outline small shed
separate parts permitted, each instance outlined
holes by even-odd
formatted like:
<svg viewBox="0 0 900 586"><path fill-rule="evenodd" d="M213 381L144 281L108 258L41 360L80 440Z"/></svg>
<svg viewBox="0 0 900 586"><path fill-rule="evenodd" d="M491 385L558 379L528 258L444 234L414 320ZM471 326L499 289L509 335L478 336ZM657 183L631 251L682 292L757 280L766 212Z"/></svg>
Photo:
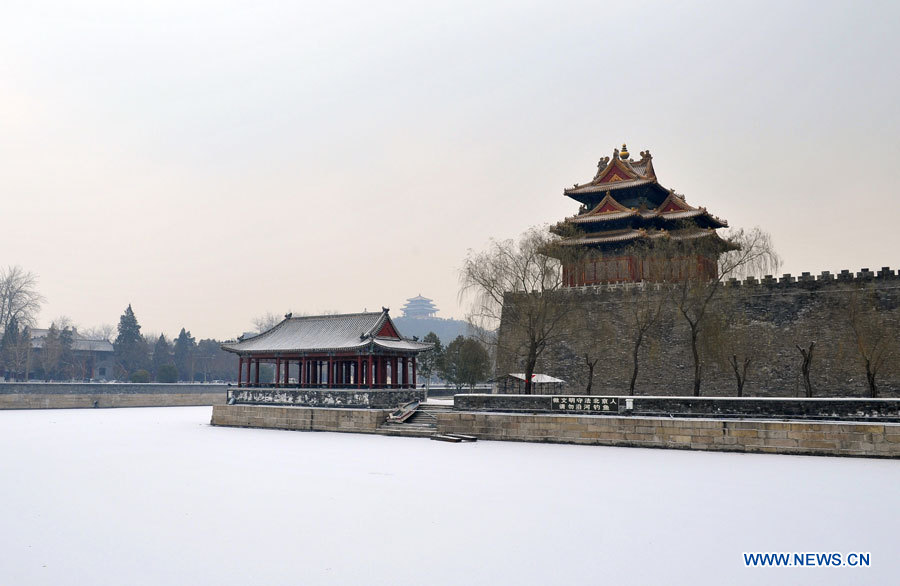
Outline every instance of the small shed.
<svg viewBox="0 0 900 586"><path fill-rule="evenodd" d="M510 373L491 380L493 387L492 392L496 394L524 394L526 377L525 373ZM531 394L542 394L544 395L560 393L566 381L545 374L535 373L531 377L532 388L531 389Z"/></svg>

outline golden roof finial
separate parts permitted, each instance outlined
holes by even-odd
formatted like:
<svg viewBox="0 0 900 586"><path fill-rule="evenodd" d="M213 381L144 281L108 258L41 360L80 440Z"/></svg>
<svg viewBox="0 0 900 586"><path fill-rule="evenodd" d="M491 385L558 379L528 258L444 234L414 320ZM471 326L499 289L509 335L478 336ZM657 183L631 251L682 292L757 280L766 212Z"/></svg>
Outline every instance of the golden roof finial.
<svg viewBox="0 0 900 586"><path fill-rule="evenodd" d="M626 144L624 143L623 143L621 151L620 150L620 155L621 159L626 160L628 159L629 155Z"/></svg>

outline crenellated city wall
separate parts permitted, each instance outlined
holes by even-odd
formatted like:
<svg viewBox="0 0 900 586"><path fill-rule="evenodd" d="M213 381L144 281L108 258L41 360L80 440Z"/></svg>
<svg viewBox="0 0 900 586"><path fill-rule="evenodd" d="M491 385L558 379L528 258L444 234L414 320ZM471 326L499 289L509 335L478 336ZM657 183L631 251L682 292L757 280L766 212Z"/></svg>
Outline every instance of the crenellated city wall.
<svg viewBox="0 0 900 586"><path fill-rule="evenodd" d="M752 336L743 343L752 359L742 395L752 397L798 397L806 395L801 372L802 355L796 346L808 348L811 342L816 342L810 373L814 397L869 397L866 372L847 310L853 296L868 295L877 309L874 330L863 343L872 344L879 335L882 346L897 349L900 327L900 274L886 267L876 271L803 273L798 277L789 274L724 282L711 307L714 313L724 302L735 303L752 328ZM567 320L561 334L551 341L534 370L567 381L555 394L584 393L589 379L585 354L596 360L591 393L601 395L627 395L632 368L632 329L629 306L640 295L672 296L670 286L640 284L610 284L566 289L559 293L560 301L572 305L575 319ZM665 299L663 316L649 332L639 351L639 370L635 392L639 395L691 395L693 391L693 358L690 345L690 330L670 299ZM734 372L722 360L722 344L716 340L715 326L701 332L702 396L736 396L737 388ZM508 323L501 319L497 374L524 371L524 362ZM876 377L879 397L900 397L900 352L893 350Z"/></svg>

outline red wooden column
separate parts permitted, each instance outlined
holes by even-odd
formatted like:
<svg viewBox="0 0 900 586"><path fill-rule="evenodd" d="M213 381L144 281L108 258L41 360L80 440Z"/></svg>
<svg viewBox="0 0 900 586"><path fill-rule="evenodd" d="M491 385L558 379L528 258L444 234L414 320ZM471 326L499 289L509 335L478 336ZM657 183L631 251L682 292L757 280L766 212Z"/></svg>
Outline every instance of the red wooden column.
<svg viewBox="0 0 900 586"><path fill-rule="evenodd" d="M254 361L255 365L254 380L254 386L259 386L259 374L260 360L261 359L257 358Z"/></svg>
<svg viewBox="0 0 900 586"><path fill-rule="evenodd" d="M286 359L285 363L283 381L283 386L286 387L289 385L290 361L290 359Z"/></svg>
<svg viewBox="0 0 900 586"><path fill-rule="evenodd" d="M368 362L367 366L366 373L367 384L368 388L372 388L373 384L373 358L371 354L368 357Z"/></svg>
<svg viewBox="0 0 900 586"><path fill-rule="evenodd" d="M252 362L252 358L248 357L246 363L245 386L250 386L251 374Z"/></svg>
<svg viewBox="0 0 900 586"><path fill-rule="evenodd" d="M357 359L357 363L356 368L355 379L356 387L360 389L362 381L361 375L362 371L362 356L358 354Z"/></svg>
<svg viewBox="0 0 900 586"><path fill-rule="evenodd" d="M239 366L237 379L239 388L242 384L243 368L243 357L239 356Z"/></svg>
<svg viewBox="0 0 900 586"><path fill-rule="evenodd" d="M298 372L298 383L301 388L306 385L306 381L304 377L305 373L305 358L301 357L299 361Z"/></svg>
<svg viewBox="0 0 900 586"><path fill-rule="evenodd" d="M417 388L416 372L416 368L417 362L415 355L412 359L412 386L414 389Z"/></svg>
<svg viewBox="0 0 900 586"><path fill-rule="evenodd" d="M409 387L409 379L407 357L401 357L402 370L402 374L401 383L404 389Z"/></svg>
<svg viewBox="0 0 900 586"><path fill-rule="evenodd" d="M273 386L279 387L281 382L281 358L277 356L276 361L276 366L275 373L274 382Z"/></svg>
<svg viewBox="0 0 900 586"><path fill-rule="evenodd" d="M332 356L328 356L328 372L326 382L329 388L334 386L334 379L333 375L335 370L334 367L334 360Z"/></svg>

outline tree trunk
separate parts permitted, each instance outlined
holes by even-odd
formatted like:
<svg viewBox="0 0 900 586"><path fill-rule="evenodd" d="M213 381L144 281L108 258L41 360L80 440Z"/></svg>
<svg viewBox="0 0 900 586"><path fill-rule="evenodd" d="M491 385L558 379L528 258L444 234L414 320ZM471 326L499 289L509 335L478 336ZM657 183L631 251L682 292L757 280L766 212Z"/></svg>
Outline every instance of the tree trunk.
<svg viewBox="0 0 900 586"><path fill-rule="evenodd" d="M698 331L696 327L692 325L691 330L691 346L694 364L693 396L698 397L700 396L701 379L701 367L698 348L697 345Z"/></svg>
<svg viewBox="0 0 900 586"><path fill-rule="evenodd" d="M869 389L869 394L871 398L877 398L878 395L876 383L876 372L872 371L871 366L871 361L867 359L865 362L866 370L867 381Z"/></svg>
<svg viewBox="0 0 900 586"><path fill-rule="evenodd" d="M638 373L639 364L638 360L639 350L642 340L642 333L636 339L632 354L633 362L633 369L629 389L629 393L632 397L635 393L635 386Z"/></svg>
<svg viewBox="0 0 900 586"><path fill-rule="evenodd" d="M812 341L808 349L808 350L796 345L802 356L801 370L805 389L805 394L807 398L811 398L813 396L813 392L810 377L810 367L816 342Z"/></svg>
<svg viewBox="0 0 900 586"><path fill-rule="evenodd" d="M587 354L585 354L585 359L588 369L588 380L585 392L588 396L591 394L593 378L593 374L597 359L591 362Z"/></svg>
<svg viewBox="0 0 900 586"><path fill-rule="evenodd" d="M744 378L738 365L737 355L732 355L731 360L729 361L731 365L736 378L737 393L737 397L742 397L743 395ZM745 376L746 370L746 366L743 373Z"/></svg>
<svg viewBox="0 0 900 586"><path fill-rule="evenodd" d="M532 394L532 376L533 376L537 358L537 351L536 344L532 343L529 346L528 354L526 359L525 370L525 383L524 394L528 395Z"/></svg>

